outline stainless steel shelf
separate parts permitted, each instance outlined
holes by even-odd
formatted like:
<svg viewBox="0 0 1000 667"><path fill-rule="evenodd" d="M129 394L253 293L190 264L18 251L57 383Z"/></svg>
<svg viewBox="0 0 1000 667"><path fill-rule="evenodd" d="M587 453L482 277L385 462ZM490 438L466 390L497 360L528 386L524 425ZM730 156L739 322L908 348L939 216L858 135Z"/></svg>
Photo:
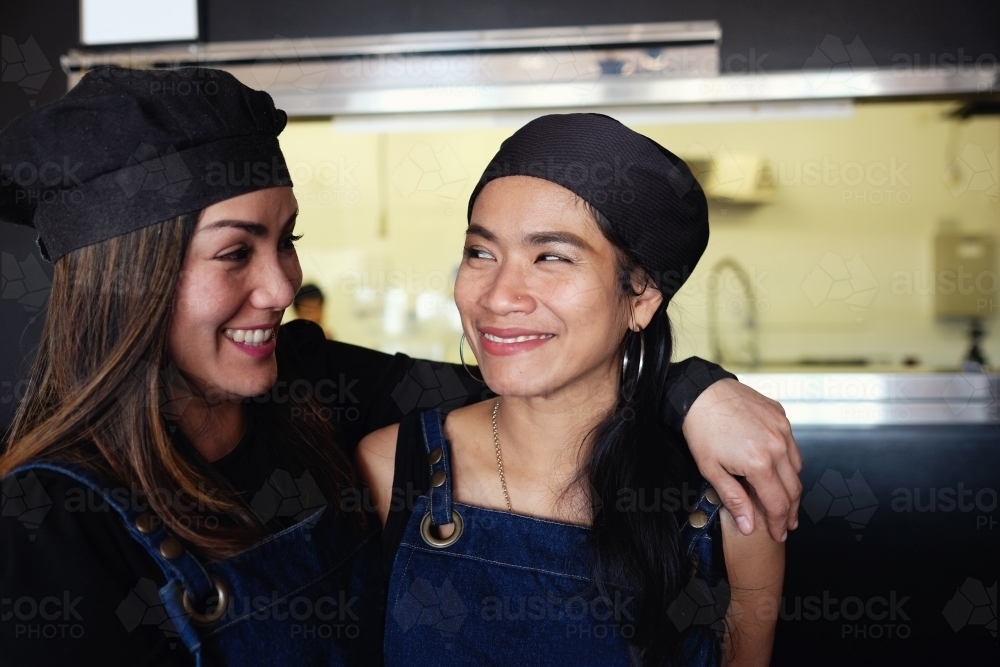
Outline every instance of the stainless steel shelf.
<svg viewBox="0 0 1000 667"><path fill-rule="evenodd" d="M751 75L719 75L720 28L715 21L696 22L388 35L323 39L277 40L104 51L73 50L60 60L72 87L89 68L112 64L141 69L162 69L193 65L225 69L251 87L266 90L290 116L335 116L512 110L593 108L895 98L996 93L998 88L996 67L968 67L805 70Z"/></svg>
<svg viewBox="0 0 1000 667"><path fill-rule="evenodd" d="M754 373L739 373L740 381L782 404L792 425L828 425L937 424L991 424L1000 426L998 411L1000 392L1000 375L977 373Z"/></svg>

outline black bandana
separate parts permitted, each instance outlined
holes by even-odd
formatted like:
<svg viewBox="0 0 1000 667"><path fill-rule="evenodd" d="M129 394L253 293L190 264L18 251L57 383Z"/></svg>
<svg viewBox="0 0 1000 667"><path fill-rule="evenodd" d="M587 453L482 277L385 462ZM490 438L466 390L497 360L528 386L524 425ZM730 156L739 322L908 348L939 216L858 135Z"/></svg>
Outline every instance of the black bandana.
<svg viewBox="0 0 1000 667"><path fill-rule="evenodd" d="M603 214L650 274L667 301L673 296L690 274L707 245L709 235L707 202L701 187L683 161L652 140L631 130L612 118L598 114L545 115L528 123L505 141L489 164L470 198L468 213L470 221L474 202L484 186L494 179L516 175L537 177L557 184L573 192Z"/></svg>
<svg viewBox="0 0 1000 667"><path fill-rule="evenodd" d="M12 122L0 135L0 220L35 227L39 233L39 245L45 258L54 261L74 250L184 214L197 212L211 204L259 189L292 184L276 137L286 125L286 113L275 108L269 94L249 88L224 71L192 67L173 70L134 70L104 66L90 72L59 101L30 112Z"/></svg>

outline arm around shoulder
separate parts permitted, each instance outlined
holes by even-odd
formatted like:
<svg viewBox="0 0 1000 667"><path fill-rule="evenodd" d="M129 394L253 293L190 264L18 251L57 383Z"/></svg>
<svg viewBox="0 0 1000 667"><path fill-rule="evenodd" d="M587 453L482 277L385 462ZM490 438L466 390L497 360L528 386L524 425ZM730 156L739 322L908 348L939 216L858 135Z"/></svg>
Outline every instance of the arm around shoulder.
<svg viewBox="0 0 1000 667"><path fill-rule="evenodd" d="M356 452L356 461L361 478L368 486L374 506L383 526L386 524L392 497L392 487L395 469L396 446L400 424L393 424L373 432L362 439Z"/></svg>

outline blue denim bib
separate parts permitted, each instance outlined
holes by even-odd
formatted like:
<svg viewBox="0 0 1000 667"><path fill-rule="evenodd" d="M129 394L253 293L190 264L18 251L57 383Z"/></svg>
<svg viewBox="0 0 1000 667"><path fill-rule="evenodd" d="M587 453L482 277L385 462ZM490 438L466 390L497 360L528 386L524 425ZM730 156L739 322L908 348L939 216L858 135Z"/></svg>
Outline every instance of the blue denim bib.
<svg viewBox="0 0 1000 667"><path fill-rule="evenodd" d="M380 662L382 621L384 612L379 532L372 526L362 535L352 534L345 522L326 507L232 557L223 560L202 562L168 534L161 523L112 494L108 484L82 468L61 462L36 461L17 469L12 475L42 469L64 474L104 497L120 517L130 536L143 546L167 579L157 593L162 606L160 628L170 637L178 637L199 667L230 665L376 665ZM220 593L226 598L224 609L217 604Z"/></svg>
<svg viewBox="0 0 1000 667"><path fill-rule="evenodd" d="M430 468L430 491L416 501L391 571L385 639L386 667L414 667L422 665L544 665L549 666L628 665L628 639L634 631L635 606L630 596L615 592L615 600L602 597L591 582L588 528L453 502L449 444L444 438L440 411L434 410L421 414L423 437ZM696 573L669 611L671 619L683 633L680 655L682 665L716 665L719 660L719 639L729 592L719 580L713 560L713 534L718 532L718 496L704 484L691 520L681 530L682 546ZM453 536L443 540L429 528L455 522Z"/></svg>

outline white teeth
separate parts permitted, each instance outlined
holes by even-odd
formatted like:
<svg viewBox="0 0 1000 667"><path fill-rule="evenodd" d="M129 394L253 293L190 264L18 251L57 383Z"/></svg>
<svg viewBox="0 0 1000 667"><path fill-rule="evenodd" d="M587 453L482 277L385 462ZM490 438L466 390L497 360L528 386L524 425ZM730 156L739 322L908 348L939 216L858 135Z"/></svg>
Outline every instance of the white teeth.
<svg viewBox="0 0 1000 667"><path fill-rule="evenodd" d="M224 335L236 342L252 346L258 346L265 342L269 341L273 336L273 329L258 329L252 330L230 329L224 329Z"/></svg>
<svg viewBox="0 0 1000 667"><path fill-rule="evenodd" d="M493 342L508 344L524 342L526 341L540 339L547 339L552 337L552 334L532 335L519 336L510 338L502 338L488 333L484 333L483 336L487 339Z"/></svg>

